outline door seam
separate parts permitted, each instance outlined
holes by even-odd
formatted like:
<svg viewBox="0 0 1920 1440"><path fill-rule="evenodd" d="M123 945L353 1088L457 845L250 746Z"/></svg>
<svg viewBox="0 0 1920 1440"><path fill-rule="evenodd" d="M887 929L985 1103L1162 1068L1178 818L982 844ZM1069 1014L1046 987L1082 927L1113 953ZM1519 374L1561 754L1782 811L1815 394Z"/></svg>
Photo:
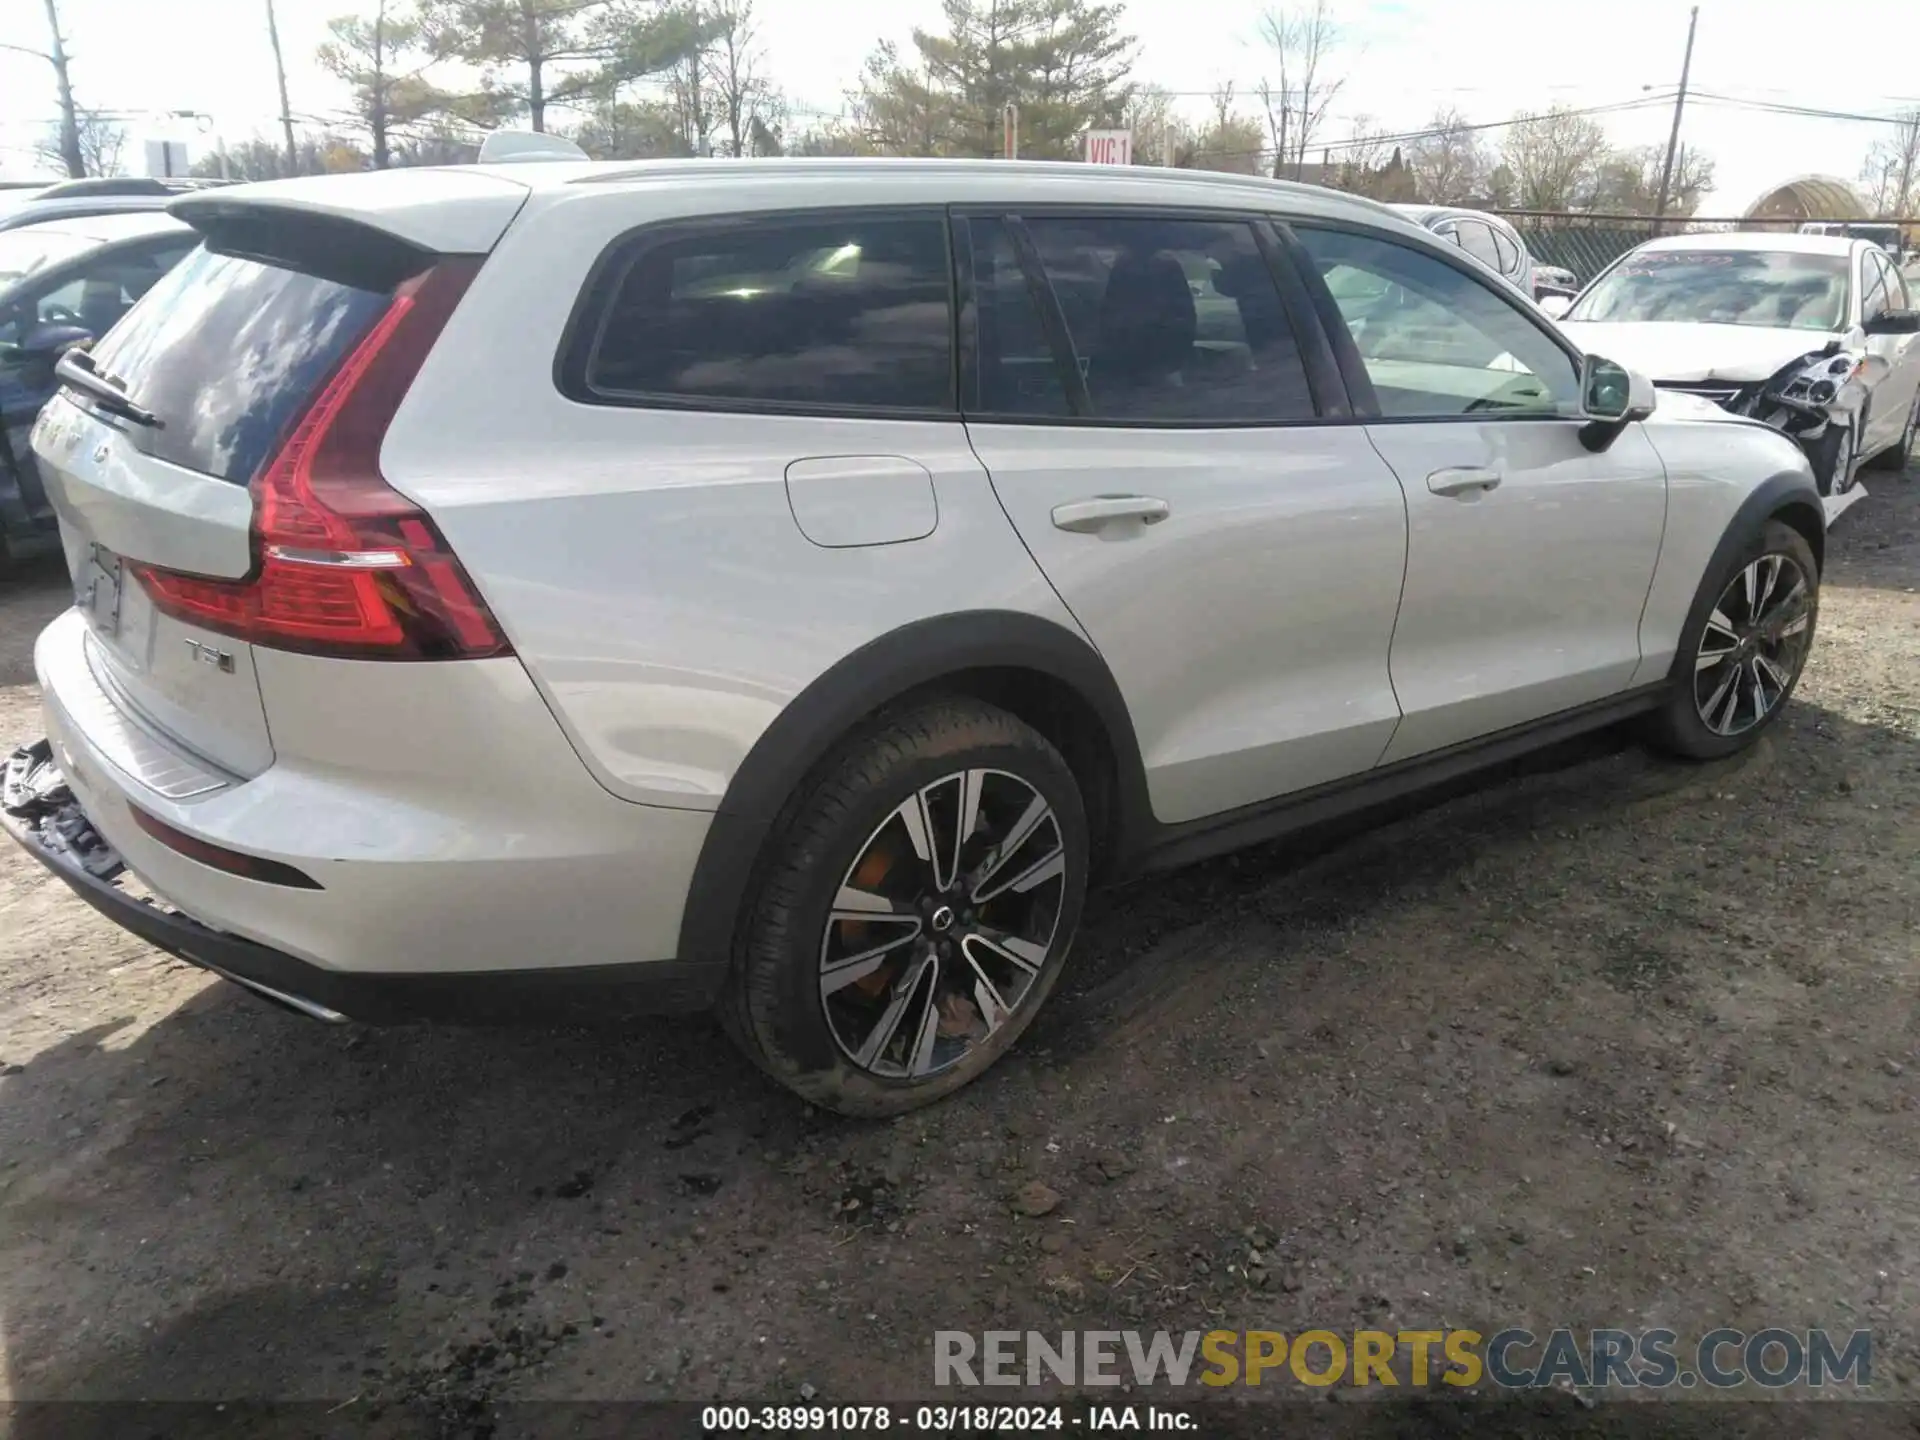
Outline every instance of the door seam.
<svg viewBox="0 0 1920 1440"><path fill-rule="evenodd" d="M1399 715L1369 770L1378 767L1390 749L1406 717L1404 704L1398 694L1393 673L1393 656L1400 616L1403 612L1407 580L1411 562L1411 507L1405 480L1379 449L1368 423L1362 427L1370 447L1395 480L1402 497L1403 539L1403 563L1393 625L1390 630L1387 655L1387 679Z"/></svg>

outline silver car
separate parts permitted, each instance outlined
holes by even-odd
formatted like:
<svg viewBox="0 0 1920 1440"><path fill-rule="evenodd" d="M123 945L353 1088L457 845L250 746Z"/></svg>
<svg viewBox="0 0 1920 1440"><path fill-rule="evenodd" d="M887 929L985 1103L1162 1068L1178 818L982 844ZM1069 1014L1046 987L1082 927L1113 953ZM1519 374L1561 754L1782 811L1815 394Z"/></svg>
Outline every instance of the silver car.
<svg viewBox="0 0 1920 1440"><path fill-rule="evenodd" d="M1534 262L1519 232L1503 218L1488 212L1432 204L1394 204L1393 209L1442 238L1451 241L1527 295L1540 299Z"/></svg>
<svg viewBox="0 0 1920 1440"><path fill-rule="evenodd" d="M75 581L75 603L36 644L48 736L8 762L7 826L88 902L158 946L321 1020L712 1009L765 1072L824 1107L876 1116L927 1102L978 1076L1016 1041L1061 975L1089 886L1290 832L1587 729L1633 719L1671 752L1711 759L1751 745L1791 695L1814 632L1825 522L1805 458L1778 432L1677 395L1573 347L1534 306L1459 250L1377 204L1313 188L1196 172L992 163L827 160L471 166L292 180L192 197L173 207L205 240L89 352L69 353L34 437ZM164 903L140 904L118 887L129 869Z"/></svg>

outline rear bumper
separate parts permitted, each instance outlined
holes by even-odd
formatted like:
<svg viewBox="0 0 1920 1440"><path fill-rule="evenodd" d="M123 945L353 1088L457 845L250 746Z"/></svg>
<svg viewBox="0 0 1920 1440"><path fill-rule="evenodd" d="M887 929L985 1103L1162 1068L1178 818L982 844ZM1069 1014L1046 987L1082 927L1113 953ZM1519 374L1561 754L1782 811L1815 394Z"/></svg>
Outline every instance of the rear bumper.
<svg viewBox="0 0 1920 1440"><path fill-rule="evenodd" d="M612 1016L695 1011L712 1004L720 974L714 967L667 962L518 971L373 973L331 970L261 944L211 928L156 901L136 896L124 888L125 868L64 787L45 804L0 809L0 828L98 912L162 951L235 982L267 1000L321 1021L393 1024L421 1020L490 1023L597 1021Z"/></svg>
<svg viewBox="0 0 1920 1440"><path fill-rule="evenodd" d="M5 827L97 909L162 949L306 1009L365 1020L510 1018L691 1010L710 1002L724 981L725 954L689 965L677 950L688 885L712 816L621 802L592 781L515 659L400 666L273 656L274 762L250 777L216 768L141 715L96 669L87 619L76 609L50 623L34 650L49 748L73 809L62 823L82 826L164 903L145 905L67 847L49 844L44 805L16 807ZM312 888L224 867L219 852L297 870Z"/></svg>

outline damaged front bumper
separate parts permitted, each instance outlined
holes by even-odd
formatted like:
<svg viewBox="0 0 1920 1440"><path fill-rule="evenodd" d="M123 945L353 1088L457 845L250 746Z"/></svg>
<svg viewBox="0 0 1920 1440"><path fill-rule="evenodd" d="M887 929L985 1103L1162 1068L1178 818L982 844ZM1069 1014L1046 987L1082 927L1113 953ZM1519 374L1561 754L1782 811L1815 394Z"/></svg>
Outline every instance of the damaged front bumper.
<svg viewBox="0 0 1920 1440"><path fill-rule="evenodd" d="M1857 432L1867 392L1862 380L1868 357L1833 342L1820 350L1801 356L1759 384L1706 383L1671 386L1711 398L1728 412L1757 419L1794 439L1807 455L1823 496L1845 491L1852 475L1839 473L1843 463L1858 454L1852 440Z"/></svg>

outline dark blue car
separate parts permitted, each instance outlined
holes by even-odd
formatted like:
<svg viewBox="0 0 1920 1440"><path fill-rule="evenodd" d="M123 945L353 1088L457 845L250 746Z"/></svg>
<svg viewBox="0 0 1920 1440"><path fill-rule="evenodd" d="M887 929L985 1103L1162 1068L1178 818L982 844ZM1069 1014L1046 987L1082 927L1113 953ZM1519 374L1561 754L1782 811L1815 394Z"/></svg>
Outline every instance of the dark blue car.
<svg viewBox="0 0 1920 1440"><path fill-rule="evenodd" d="M198 232L162 213L146 211L47 221L0 232L0 428L0 574L15 560L56 547L58 538L54 514L41 484L27 439L35 418L57 389L55 366L62 352L105 334L154 282L198 245Z"/></svg>

